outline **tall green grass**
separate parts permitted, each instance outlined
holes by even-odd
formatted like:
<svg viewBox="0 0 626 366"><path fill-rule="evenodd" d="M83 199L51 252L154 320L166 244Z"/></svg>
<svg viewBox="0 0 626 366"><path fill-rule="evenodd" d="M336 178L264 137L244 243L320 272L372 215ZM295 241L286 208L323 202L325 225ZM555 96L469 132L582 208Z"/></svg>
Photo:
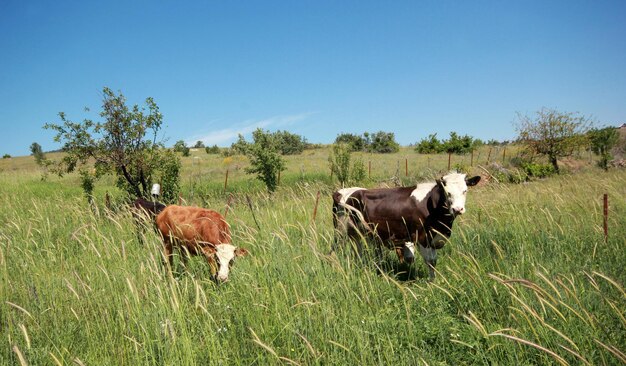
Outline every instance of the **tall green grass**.
<svg viewBox="0 0 626 366"><path fill-rule="evenodd" d="M357 261L350 255L328 255L333 237L330 195L332 189L321 154L308 170L291 169L278 192L270 197L247 176L235 174L225 194L222 178L212 179L209 165L190 183L182 194L188 203L210 207L223 213L230 193L233 197L227 219L231 225L235 244L248 248L250 256L236 260L229 282L219 287L209 280L209 267L199 258L194 258L185 271L178 264L172 276L163 265L160 240L152 230L138 231L126 209L89 208L72 176L41 181L36 174L6 171L0 175L0 294L1 364L118 364L123 365L290 364L309 365L348 364L505 364L620 364L626 360L626 294L623 289L626 241L626 171L593 171L515 186L491 184L474 188L469 194L466 214L456 222L450 242L440 253L437 279L430 283L421 260L410 268L397 264L392 254L385 258L387 271L379 272L374 263ZM601 196L608 192L610 201L608 242L603 241ZM312 218L318 190L321 195L316 220ZM97 196L116 191L110 187L100 187ZM392 165L397 156L376 164ZM307 162L293 160L293 167Z"/></svg>

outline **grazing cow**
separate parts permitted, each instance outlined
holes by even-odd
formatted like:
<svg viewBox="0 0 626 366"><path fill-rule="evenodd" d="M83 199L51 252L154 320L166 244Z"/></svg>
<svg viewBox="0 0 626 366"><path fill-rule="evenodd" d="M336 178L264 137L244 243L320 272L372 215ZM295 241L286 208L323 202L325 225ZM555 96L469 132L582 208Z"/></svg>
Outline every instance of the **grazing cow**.
<svg viewBox="0 0 626 366"><path fill-rule="evenodd" d="M418 244L422 256L429 269L429 278L434 280L437 255L436 250L442 248L450 236L453 222L456 216L464 213L467 188L478 183L481 176L467 178L465 174L450 173L433 182L421 183L416 186L381 189L346 188L333 193L334 224L339 233L352 238L358 238L362 236L369 238L373 237L386 246L395 248L400 260L411 254L411 244Z"/></svg>
<svg viewBox="0 0 626 366"><path fill-rule="evenodd" d="M182 252L182 258L186 261L186 254L193 255L204 255L216 280L222 282L227 281L230 268L236 256L244 256L248 252L242 248L238 248L231 244L231 236L229 226L222 215L215 211L203 208L169 205L156 218L157 226L164 240L165 254L171 268L173 264L173 246L179 246Z"/></svg>

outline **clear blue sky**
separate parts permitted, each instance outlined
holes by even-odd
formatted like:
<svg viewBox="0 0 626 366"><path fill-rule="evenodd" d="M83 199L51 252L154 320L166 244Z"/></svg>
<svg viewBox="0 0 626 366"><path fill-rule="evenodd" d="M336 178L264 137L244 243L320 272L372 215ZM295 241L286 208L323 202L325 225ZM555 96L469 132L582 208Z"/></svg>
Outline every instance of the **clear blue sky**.
<svg viewBox="0 0 626 366"><path fill-rule="evenodd" d="M626 121L626 1L272 1L41 1L1 0L0 9L0 154L26 155L31 142L38 142L47 150L60 147L52 142L52 132L41 129L45 122L59 122L57 113L64 110L70 119L97 118L103 86L122 92L131 104L142 104L146 97L153 96L165 117L163 134L169 146L179 139L229 146L239 133L248 134L257 127L286 130L305 136L310 142L331 143L340 132L391 131L404 146L434 133L446 138L451 130L484 139L514 139L516 112L530 115L544 106L591 116L601 125L618 125ZM83 107L91 107L91 115L84 112Z"/></svg>

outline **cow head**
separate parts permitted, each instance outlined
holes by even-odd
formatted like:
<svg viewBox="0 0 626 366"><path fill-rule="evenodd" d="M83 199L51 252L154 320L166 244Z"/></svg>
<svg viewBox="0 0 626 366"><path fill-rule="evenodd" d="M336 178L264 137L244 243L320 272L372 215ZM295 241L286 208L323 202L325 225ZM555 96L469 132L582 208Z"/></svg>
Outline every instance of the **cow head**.
<svg viewBox="0 0 626 366"><path fill-rule="evenodd" d="M480 180L481 176L475 176L467 179L466 174L456 173L450 173L437 180L437 184L442 188L445 195L446 206L449 210L449 213L454 216L460 215L465 212L466 195L468 187L476 185Z"/></svg>
<svg viewBox="0 0 626 366"><path fill-rule="evenodd" d="M410 265L411 264L415 261L415 244L411 242L407 242L401 247L396 247L395 249L400 263L405 263L405 262Z"/></svg>
<svg viewBox="0 0 626 366"><path fill-rule="evenodd" d="M203 249L212 268L212 272L214 272L214 277L217 282L226 282L228 279L229 273L236 257L244 256L248 254L247 250L243 248L238 248L231 244L222 244L214 245L210 244Z"/></svg>

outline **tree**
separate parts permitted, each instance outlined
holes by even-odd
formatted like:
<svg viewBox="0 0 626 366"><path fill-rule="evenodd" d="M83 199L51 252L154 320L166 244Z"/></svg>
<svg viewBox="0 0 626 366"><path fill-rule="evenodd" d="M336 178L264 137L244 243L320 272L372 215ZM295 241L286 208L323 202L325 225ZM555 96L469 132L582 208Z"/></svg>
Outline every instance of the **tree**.
<svg viewBox="0 0 626 366"><path fill-rule="evenodd" d="M449 139L443 142L443 151L450 153L459 154L463 154L470 153L474 149L475 145L474 139L470 135L459 136L456 132L452 131Z"/></svg>
<svg viewBox="0 0 626 366"><path fill-rule="evenodd" d="M518 140L525 145L528 152L545 156L558 174L559 170L557 159L572 155L574 149L581 145L585 144L585 133L590 126L591 122L587 117L578 115L577 113L562 113L552 109L543 108L537 112L535 118L524 116L518 113L518 120L516 127L519 135Z"/></svg>
<svg viewBox="0 0 626 366"><path fill-rule="evenodd" d="M179 140L174 144L173 149L175 152L179 152L183 155L182 156L186 157L190 156L190 148L186 146L185 142L183 140Z"/></svg>
<svg viewBox="0 0 626 366"><path fill-rule="evenodd" d="M362 137L354 134L346 133L340 133L336 138L334 144L345 144L349 149L349 150L353 152L358 151L364 151L366 147L366 140Z"/></svg>
<svg viewBox="0 0 626 366"><path fill-rule="evenodd" d="M31 155L33 155L35 160L38 165L42 165L45 160L45 155L43 152L41 145L36 142L33 142L30 146Z"/></svg>
<svg viewBox="0 0 626 366"><path fill-rule="evenodd" d="M399 144L395 141L395 137L394 133L390 132L379 131L372 135L371 136L371 142L369 148L370 151L378 153L394 153L399 151Z"/></svg>
<svg viewBox="0 0 626 366"><path fill-rule="evenodd" d="M242 134L238 134L238 138L236 142L232 144L231 145L231 150L238 154L247 155L250 144L247 142Z"/></svg>
<svg viewBox="0 0 626 366"><path fill-rule="evenodd" d="M418 153L423 154L434 154L442 152L444 150L442 142L437 138L437 133L431 134L427 138L423 139L416 145L415 149Z"/></svg>
<svg viewBox="0 0 626 366"><path fill-rule="evenodd" d="M274 192L278 185L278 177L281 171L285 170L285 162L279 153L277 146L276 136L259 128L253 132L253 143L247 144L246 154L250 160L251 167L245 169L246 173L251 174L256 174L258 179L264 182L269 192ZM240 134L240 140L244 139Z"/></svg>
<svg viewBox="0 0 626 366"><path fill-rule="evenodd" d="M220 148L216 145L214 145L210 147L205 147L205 150L207 154L219 154L220 152Z"/></svg>
<svg viewBox="0 0 626 366"><path fill-rule="evenodd" d="M205 146L203 142L201 141L197 141L195 145L192 147L197 148L205 148Z"/></svg>
<svg viewBox="0 0 626 366"><path fill-rule="evenodd" d="M350 171L351 149L349 144L343 143L336 143L333 144L331 153L328 159L330 168L332 172L337 178L342 187L347 183L350 176Z"/></svg>
<svg viewBox="0 0 626 366"><path fill-rule="evenodd" d="M278 131L274 133L275 138L278 148L282 155L293 155L302 153L307 145L306 138L296 134L291 133L287 131Z"/></svg>
<svg viewBox="0 0 626 366"><path fill-rule="evenodd" d="M619 139L619 134L616 128L610 127L606 127L601 129L593 128L588 132L588 136L592 151L596 154L600 156L600 160L597 164L606 171L608 170L608 163L612 158L611 150L617 143Z"/></svg>
<svg viewBox="0 0 626 366"><path fill-rule="evenodd" d="M156 141L157 135L161 128L163 117L153 99L148 97L143 108L135 105L130 108L126 105L126 99L121 93L115 94L111 89L104 87L103 92L102 110L99 115L104 119L101 123L86 119L79 123L68 120L63 112L58 113L62 124L46 123L44 128L56 131L54 141L63 143L64 157L59 161L53 163L53 171L60 175L78 170L85 193L90 201L95 181L104 174L113 173L117 176L117 186L131 196L148 198L150 194L150 183L161 179L163 192L168 191L175 196L178 194L178 171L167 168L180 164L175 154L167 154L161 143ZM175 174L171 178L167 174Z"/></svg>

